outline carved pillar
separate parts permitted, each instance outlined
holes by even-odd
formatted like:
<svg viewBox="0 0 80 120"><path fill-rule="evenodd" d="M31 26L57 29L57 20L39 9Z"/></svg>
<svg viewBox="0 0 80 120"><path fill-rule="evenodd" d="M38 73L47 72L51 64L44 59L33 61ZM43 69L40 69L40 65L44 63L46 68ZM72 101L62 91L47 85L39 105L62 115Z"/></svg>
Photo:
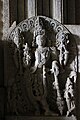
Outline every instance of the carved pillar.
<svg viewBox="0 0 80 120"><path fill-rule="evenodd" d="M62 22L62 0L50 0L50 5L51 17L59 21L60 22Z"/></svg>
<svg viewBox="0 0 80 120"><path fill-rule="evenodd" d="M75 9L76 20L76 24L80 24L80 0L76 0L78 1L75 0Z"/></svg>
<svg viewBox="0 0 80 120"><path fill-rule="evenodd" d="M3 56L4 58L3 45L2 41L3 33L3 26L4 22L3 24L4 16L3 11L4 5L3 1L4 2L6 1L0 0L0 119L2 120L4 117L4 103L5 103L4 99L5 101L4 97L5 93L4 92L4 86L3 88L4 84L4 59ZM6 8L5 7L5 9L6 9Z"/></svg>
<svg viewBox="0 0 80 120"><path fill-rule="evenodd" d="M25 19L28 18L28 0L24 0L24 10L25 14L24 12L24 17Z"/></svg>
<svg viewBox="0 0 80 120"><path fill-rule="evenodd" d="M28 0L28 18L29 18L36 15L37 13L37 8L36 1L38 0Z"/></svg>
<svg viewBox="0 0 80 120"><path fill-rule="evenodd" d="M17 21L17 0L9 0L9 9L10 19L9 23L10 21L10 27L12 25L14 21Z"/></svg>
<svg viewBox="0 0 80 120"><path fill-rule="evenodd" d="M3 6L3 1L0 1L0 38L2 38L2 34L3 24L2 18L3 20L3 12L2 14Z"/></svg>
<svg viewBox="0 0 80 120"><path fill-rule="evenodd" d="M8 33L9 25L9 0L4 0L3 3L3 39L6 39Z"/></svg>
<svg viewBox="0 0 80 120"><path fill-rule="evenodd" d="M65 3L67 5L65 6L64 11L66 11L67 12L67 15L66 16L67 16L67 21L65 23L67 23L67 24L75 24L75 0L70 0L70 1L66 0L65 2L67 3ZM65 10L65 8L68 8ZM77 3L80 4L77 2ZM67 10L67 11L66 10ZM65 15L65 14L64 14Z"/></svg>
<svg viewBox="0 0 80 120"><path fill-rule="evenodd" d="M51 1L47 0L43 0L43 15L45 16L49 16L49 2Z"/></svg>
<svg viewBox="0 0 80 120"><path fill-rule="evenodd" d="M42 4L42 0L37 0L37 15L42 15L42 7L43 9Z"/></svg>
<svg viewBox="0 0 80 120"><path fill-rule="evenodd" d="M0 8L2 7L3 8L3 10L1 14L3 13L3 19L1 19L2 21L1 25L2 25L2 27L0 26L1 29L3 27L3 30L1 34L3 33L3 39L6 39L7 35L8 35L8 31L10 26L10 27L14 21L17 21L17 0L12 1L12 0L3 0L3 2L1 3L1 7ZM0 1L1 2L1 1ZM3 5L3 6L2 6Z"/></svg>
<svg viewBox="0 0 80 120"><path fill-rule="evenodd" d="M53 18L54 18L54 14L53 16L54 10L53 11L54 5L54 3L53 5L54 1L55 0L50 0L50 17Z"/></svg>
<svg viewBox="0 0 80 120"><path fill-rule="evenodd" d="M22 21L23 19L24 21L24 0L18 0L18 7L17 5L18 9L18 23Z"/></svg>

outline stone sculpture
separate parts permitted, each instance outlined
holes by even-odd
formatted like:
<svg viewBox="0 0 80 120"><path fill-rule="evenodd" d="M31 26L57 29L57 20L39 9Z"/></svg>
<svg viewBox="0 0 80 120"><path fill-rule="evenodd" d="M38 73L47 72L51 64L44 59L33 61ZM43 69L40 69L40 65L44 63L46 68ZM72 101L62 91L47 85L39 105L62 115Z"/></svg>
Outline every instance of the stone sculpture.
<svg viewBox="0 0 80 120"><path fill-rule="evenodd" d="M65 91L64 96L66 98L67 108L68 108L67 115L65 116L70 116L68 115L73 114L73 112L75 109L75 94L74 96L75 92L74 93L75 89L74 91L75 86L74 88L76 81L76 72L75 71L71 71L70 75L67 79L65 87Z"/></svg>
<svg viewBox="0 0 80 120"><path fill-rule="evenodd" d="M42 26L38 25L35 27L35 32L34 30L35 34L35 37L34 35L35 39L35 40L37 47L35 51L35 62L33 67L31 67L32 74L34 74L38 77L35 78L40 85L41 80L42 81L43 89L44 93L43 91L42 95L39 96L39 92L39 91L42 91L40 90L36 93L38 94L37 98L38 96L38 99L40 102L43 106L43 108L45 111L45 115L56 115L52 113L51 112L49 109L48 102L47 104L46 98L47 94L46 81L46 76L49 69L48 67L50 66L46 66L46 65L48 61L49 59L50 61L50 56L51 52L50 48L45 46L47 41L46 38L45 29L42 28ZM56 61L52 61L55 63L52 63L56 66L58 65L54 62ZM54 74L57 74L55 71ZM40 96L41 99L39 100L39 98Z"/></svg>
<svg viewBox="0 0 80 120"><path fill-rule="evenodd" d="M24 66L31 64L30 63L31 58L30 54L30 50L27 43L24 45L23 44L24 50L23 48L23 53L24 57L23 58L23 62L25 65Z"/></svg>
<svg viewBox="0 0 80 120"><path fill-rule="evenodd" d="M52 74L53 72L55 80L53 83L53 88L54 86L57 92L57 102L58 108L60 112L61 116L63 114L63 110L64 104L63 100L61 96L59 85L58 81L59 71L59 66L57 61L53 61L52 64L52 69L50 70Z"/></svg>
<svg viewBox="0 0 80 120"><path fill-rule="evenodd" d="M63 32L62 30L61 32L56 35L56 46L59 51L59 61L62 66L66 65L68 58L69 51L67 50L67 46L69 43L68 34Z"/></svg>
<svg viewBox="0 0 80 120"><path fill-rule="evenodd" d="M70 55L73 56L73 60L76 56L71 55L73 54L69 51L69 47L70 41L69 37L70 33L66 28L55 20L50 19L46 17L42 17L38 16L39 17L34 17L30 19L26 20L25 20L16 27L12 32L10 36L10 39L14 42L16 46L14 52L15 56L15 63L17 67L17 72L15 77L16 79L15 86L14 88L14 83L11 89L11 91L15 91L19 88L18 92L16 92L10 93L10 90L8 93L13 96L13 101L19 96L19 98L14 101L18 101L18 104L25 106L28 106L26 110L24 106L22 112L20 113L26 114L26 113L31 115L35 114L36 115L53 115L68 116L73 115L73 111L75 108L75 102L74 97L75 99L74 91L75 91L73 87L76 82L77 78L76 71L70 67L72 63L74 60L72 62L72 58L69 62L70 56ZM15 111L17 111L16 114L20 114L19 113L16 105L13 106L16 106ZM14 97L13 93L17 93L16 94L17 97ZM67 103L67 108L65 111L64 109L66 105ZM17 94L21 93L19 92L22 92L22 96ZM23 95L24 97L24 102L23 102L19 101L21 100L23 101ZM64 86L65 88L65 93L64 90ZM19 105L18 109L20 109ZM21 34L24 33L26 34ZM17 53L17 58L16 56ZM26 103L28 102L29 104ZM31 106L28 105L30 104ZM29 112L27 111L30 110Z"/></svg>

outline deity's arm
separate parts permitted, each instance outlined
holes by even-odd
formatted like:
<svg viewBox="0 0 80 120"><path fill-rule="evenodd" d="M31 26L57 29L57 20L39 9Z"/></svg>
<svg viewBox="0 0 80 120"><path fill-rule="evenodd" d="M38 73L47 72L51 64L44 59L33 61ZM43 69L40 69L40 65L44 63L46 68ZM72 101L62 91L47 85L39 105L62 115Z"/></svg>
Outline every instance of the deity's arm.
<svg viewBox="0 0 80 120"><path fill-rule="evenodd" d="M50 70L52 74L53 72L54 76L58 76L59 72L58 57L58 54L56 48L57 47L50 47L51 53L52 65L52 69Z"/></svg>
<svg viewBox="0 0 80 120"><path fill-rule="evenodd" d="M66 46L62 44L57 48L60 52L59 53L59 61L61 65L66 65L66 64L68 60L68 56L69 52L66 47Z"/></svg>
<svg viewBox="0 0 80 120"><path fill-rule="evenodd" d="M38 53L39 52L35 51L35 67L39 66L38 65L39 59Z"/></svg>
<svg viewBox="0 0 80 120"><path fill-rule="evenodd" d="M58 59L58 52L56 48L57 47L52 46L54 47L50 47L50 52L52 61L57 61Z"/></svg>
<svg viewBox="0 0 80 120"><path fill-rule="evenodd" d="M52 69L50 71L55 74L53 75L57 77L59 74L59 69L58 62L57 61L53 61L52 64Z"/></svg>
<svg viewBox="0 0 80 120"><path fill-rule="evenodd" d="M38 52L36 50L35 53L35 62L33 67L31 67L31 73L33 73L37 70L38 62L38 58L39 60L38 56Z"/></svg>
<svg viewBox="0 0 80 120"><path fill-rule="evenodd" d="M15 48L13 57L15 65L16 65L16 68L20 67L19 66L19 58L18 60L19 56L19 52L17 48Z"/></svg>
<svg viewBox="0 0 80 120"><path fill-rule="evenodd" d="M64 64L65 66L68 60L69 52L66 48L65 46L64 51Z"/></svg>

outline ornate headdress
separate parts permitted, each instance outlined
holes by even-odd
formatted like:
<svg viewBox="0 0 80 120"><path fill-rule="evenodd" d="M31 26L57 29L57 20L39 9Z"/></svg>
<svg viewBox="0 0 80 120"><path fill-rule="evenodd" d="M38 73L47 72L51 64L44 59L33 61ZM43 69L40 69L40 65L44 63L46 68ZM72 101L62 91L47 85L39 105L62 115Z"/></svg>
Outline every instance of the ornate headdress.
<svg viewBox="0 0 80 120"><path fill-rule="evenodd" d="M44 29L42 20L38 17L35 21L35 25L33 38L32 46L35 46L36 42L35 40L38 35L45 35L45 29Z"/></svg>
<svg viewBox="0 0 80 120"><path fill-rule="evenodd" d="M42 20L38 17L35 22L34 37L36 37L38 35L45 35L45 29L43 28L43 24Z"/></svg>

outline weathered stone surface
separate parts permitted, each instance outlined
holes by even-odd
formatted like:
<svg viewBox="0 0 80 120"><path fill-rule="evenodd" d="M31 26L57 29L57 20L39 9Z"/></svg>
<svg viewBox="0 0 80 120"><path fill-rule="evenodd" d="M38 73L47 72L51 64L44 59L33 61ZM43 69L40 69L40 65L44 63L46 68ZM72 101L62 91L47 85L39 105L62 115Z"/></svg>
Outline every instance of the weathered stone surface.
<svg viewBox="0 0 80 120"><path fill-rule="evenodd" d="M20 21L20 18L22 14L21 15L19 12L19 17L18 14L18 1L16 0L9 0L9 16L10 16L9 20L10 18L9 23L9 28L15 20L16 21L19 22L17 20L19 19ZM20 6L20 11L22 7L22 6ZM22 2L19 1L21 4L22 5ZM22 10L21 12L22 13Z"/></svg>
<svg viewBox="0 0 80 120"><path fill-rule="evenodd" d="M42 5L43 9L43 13L41 13L45 16L49 17L50 10L49 12L50 9L48 8L50 7L49 4L50 0L43 0L43 5L42 3L43 7ZM37 7L38 7L38 6L37 5Z"/></svg>
<svg viewBox="0 0 80 120"><path fill-rule="evenodd" d="M75 67L71 68L72 61L74 64L74 60L75 56L77 56L75 40L67 37L72 34L61 24L55 20L51 19L47 17L39 16L22 21L13 31L12 31L9 37L9 41L6 41L4 52L5 52L5 79L6 87L8 87L8 100L9 106L7 110L9 111L8 114L10 114L10 112L13 116L15 112L16 115L33 115L40 114L40 115L44 114L50 115L51 112L45 112L49 110L47 106L51 106L50 108L54 113L59 114L59 111L62 116L65 115L66 117L67 109L63 110L63 103L65 84L68 77L69 81L70 79L74 78L74 76L70 76L70 72L75 69ZM46 100L43 99L47 97L42 98L43 101L39 101L41 98L37 99L36 97L39 93L40 97L43 93L46 93L46 83L42 84L43 80L44 81L48 79L47 88L48 94L47 98L50 102L47 104ZM44 46L41 42L41 36L42 34L44 36L42 40L44 40ZM37 105L36 98L40 103L42 107L39 107L39 105ZM54 94L56 88L57 93L56 97ZM66 47L69 43L70 48ZM68 58L68 54L70 55L69 60ZM58 74L59 76L59 80L61 81L58 81ZM42 110L43 108L44 112L42 114ZM72 40L73 44L70 44ZM37 45L37 49L35 45L35 43ZM55 88L52 88L53 84ZM45 92L43 92L43 87L44 89ZM65 101L66 103L67 99L67 97ZM73 46L74 48L74 53L73 50ZM54 69L55 67L55 71L54 73ZM57 98L57 102L56 104L56 100ZM65 103L64 106L66 107ZM45 37L46 34L47 37ZM55 84L52 83L56 82L55 83ZM72 93L69 94L72 95ZM11 45L10 43L11 40ZM34 47L35 49L32 48ZM75 66L77 65L76 63ZM59 69L60 66L60 71ZM62 92L62 97L61 95ZM41 109L41 114L40 112Z"/></svg>
<svg viewBox="0 0 80 120"><path fill-rule="evenodd" d="M75 24L76 23L75 19L76 20L75 10L76 12L75 3L76 1L71 0L69 1L68 1L64 0L66 1L63 0L63 11L62 9L63 15L63 20L64 18L63 23L66 24Z"/></svg>
<svg viewBox="0 0 80 120"><path fill-rule="evenodd" d="M3 3L3 39L5 40L8 34L9 24L9 16L10 18L9 13L9 0L4 0Z"/></svg>
<svg viewBox="0 0 80 120"><path fill-rule="evenodd" d="M59 21L60 22L62 22L62 1L60 0L53 0L53 18Z"/></svg>
<svg viewBox="0 0 80 120"><path fill-rule="evenodd" d="M16 116L8 117L10 116L6 117L6 120L76 120L76 118L74 117L51 117L45 116L47 117L41 117L43 116L39 117L38 116L36 117L31 117L27 116L29 117L25 116L21 116L15 117Z"/></svg>
<svg viewBox="0 0 80 120"><path fill-rule="evenodd" d="M80 25L65 25L74 36L74 38L75 38L78 51L78 69L80 73L80 59L79 61L80 55Z"/></svg>
<svg viewBox="0 0 80 120"><path fill-rule="evenodd" d="M79 36L80 36L80 31L79 33L80 29L80 25L65 25L69 30L72 34Z"/></svg>
<svg viewBox="0 0 80 120"><path fill-rule="evenodd" d="M17 19L18 17L17 21L18 23L22 21L23 19L24 21L24 0L18 0L17 7Z"/></svg>
<svg viewBox="0 0 80 120"><path fill-rule="evenodd" d="M80 23L80 0L76 0L78 1L75 1L75 20L76 22L75 23L79 25Z"/></svg>
<svg viewBox="0 0 80 120"><path fill-rule="evenodd" d="M0 38L2 38L3 34L3 2L4 1L0 0Z"/></svg>
<svg viewBox="0 0 80 120"><path fill-rule="evenodd" d="M28 18L35 16L37 12L36 9L37 11L36 0L28 0Z"/></svg>
<svg viewBox="0 0 80 120"><path fill-rule="evenodd" d="M42 11L43 13L42 8L43 8L42 3L43 5L42 0L37 0L37 15L42 15Z"/></svg>
<svg viewBox="0 0 80 120"><path fill-rule="evenodd" d="M77 94L76 99L77 100L76 103L77 110L76 108L76 113L78 117L78 120L80 119L80 25L65 25L70 31L74 36L76 41L77 48L78 56L78 73L77 86L76 84L77 88L76 86L77 89L76 96ZM73 48L73 50L74 50L74 49Z"/></svg>
<svg viewBox="0 0 80 120"><path fill-rule="evenodd" d="M27 19L28 17L28 0L25 0L24 3L24 18Z"/></svg>

